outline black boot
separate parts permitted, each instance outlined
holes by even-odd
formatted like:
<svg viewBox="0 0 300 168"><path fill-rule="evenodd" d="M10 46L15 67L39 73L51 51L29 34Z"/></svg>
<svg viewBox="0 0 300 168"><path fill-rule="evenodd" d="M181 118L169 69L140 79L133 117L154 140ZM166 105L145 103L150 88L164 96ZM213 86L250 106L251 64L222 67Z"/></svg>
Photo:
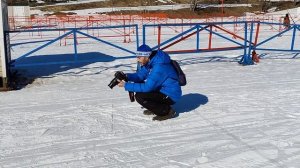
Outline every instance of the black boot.
<svg viewBox="0 0 300 168"><path fill-rule="evenodd" d="M170 109L166 115L162 116L157 116L153 117L153 120L161 121L173 118L176 116L176 112L171 108Z"/></svg>
<svg viewBox="0 0 300 168"><path fill-rule="evenodd" d="M147 109L143 111L143 114L146 115L153 115L155 114L151 111Z"/></svg>

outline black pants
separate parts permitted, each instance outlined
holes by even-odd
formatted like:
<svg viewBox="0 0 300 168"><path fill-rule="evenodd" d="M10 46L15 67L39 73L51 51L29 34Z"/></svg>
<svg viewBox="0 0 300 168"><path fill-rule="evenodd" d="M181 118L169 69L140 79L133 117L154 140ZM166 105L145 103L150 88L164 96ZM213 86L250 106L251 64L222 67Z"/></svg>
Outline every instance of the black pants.
<svg viewBox="0 0 300 168"><path fill-rule="evenodd" d="M145 92L147 93L142 92L138 92L135 94L135 98L138 103L145 108L151 111L155 114L159 116L162 116L167 115L171 107L170 105L174 104L174 101L164 94L159 92Z"/></svg>

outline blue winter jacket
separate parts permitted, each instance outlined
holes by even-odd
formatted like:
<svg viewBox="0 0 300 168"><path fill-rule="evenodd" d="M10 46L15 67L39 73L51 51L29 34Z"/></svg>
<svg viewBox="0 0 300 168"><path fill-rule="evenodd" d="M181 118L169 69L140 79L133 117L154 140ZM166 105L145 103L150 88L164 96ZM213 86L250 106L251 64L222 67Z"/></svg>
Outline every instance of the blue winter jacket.
<svg viewBox="0 0 300 168"><path fill-rule="evenodd" d="M178 80L178 76L176 72L171 63L170 56L166 53L160 50L158 50L155 56L145 65L140 67L136 73L131 73L127 74L128 80L135 83L127 82L125 85L125 90L135 92L153 92L158 91L168 96L175 102L179 100L182 94L181 86L179 84Z"/></svg>

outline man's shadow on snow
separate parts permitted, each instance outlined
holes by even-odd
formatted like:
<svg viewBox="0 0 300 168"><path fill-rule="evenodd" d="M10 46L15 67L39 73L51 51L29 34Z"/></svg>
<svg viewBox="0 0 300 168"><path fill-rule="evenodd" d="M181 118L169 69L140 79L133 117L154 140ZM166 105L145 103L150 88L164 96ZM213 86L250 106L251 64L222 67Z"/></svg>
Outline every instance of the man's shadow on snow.
<svg viewBox="0 0 300 168"><path fill-rule="evenodd" d="M208 97L204 95L196 93L188 93L190 94L183 95L179 101L175 104L174 103L173 107L178 114L186 112L188 112L192 111L196 109L200 106L206 104L208 101Z"/></svg>

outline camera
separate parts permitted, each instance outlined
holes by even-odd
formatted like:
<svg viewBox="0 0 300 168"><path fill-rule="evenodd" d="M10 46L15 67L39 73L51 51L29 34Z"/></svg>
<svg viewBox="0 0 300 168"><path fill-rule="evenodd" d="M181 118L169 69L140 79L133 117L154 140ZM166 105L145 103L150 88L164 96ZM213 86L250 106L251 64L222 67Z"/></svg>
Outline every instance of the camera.
<svg viewBox="0 0 300 168"><path fill-rule="evenodd" d="M113 80L112 78L112 80L109 84L108 86L109 86L112 90L113 88L114 87L119 83L118 80L123 80L127 81L126 73L125 75L122 71L118 71L113 75L115 76Z"/></svg>
<svg viewBox="0 0 300 168"><path fill-rule="evenodd" d="M126 73L125 75L122 71L118 71L113 75L115 76L113 80L112 78L112 80L108 85L112 90L114 86L115 87L119 82L118 80L125 80L126 82L128 81L127 78ZM129 92L129 97L131 102L134 102L135 100L134 96L134 92Z"/></svg>

